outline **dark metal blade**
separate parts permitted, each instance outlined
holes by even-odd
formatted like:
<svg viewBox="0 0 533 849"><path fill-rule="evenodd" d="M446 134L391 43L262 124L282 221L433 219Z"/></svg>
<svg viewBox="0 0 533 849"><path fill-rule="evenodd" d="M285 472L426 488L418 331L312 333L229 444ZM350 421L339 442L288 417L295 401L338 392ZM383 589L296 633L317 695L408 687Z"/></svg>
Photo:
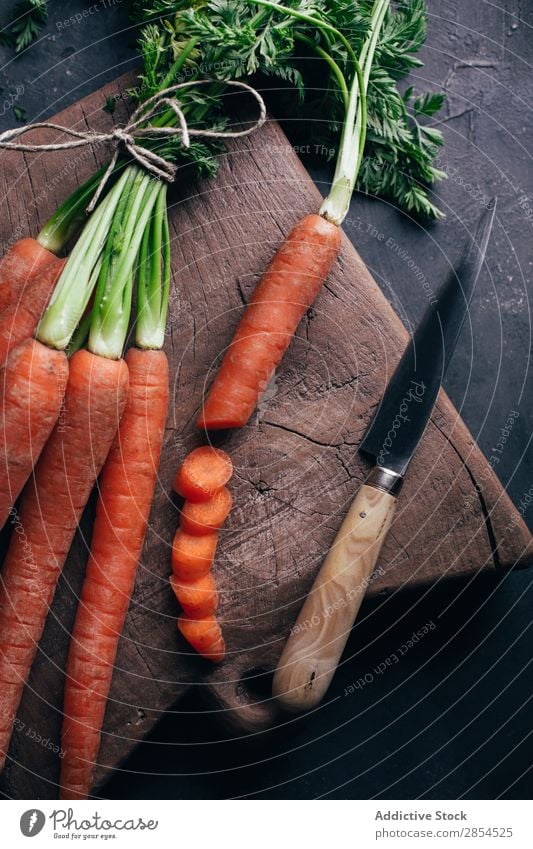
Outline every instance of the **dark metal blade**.
<svg viewBox="0 0 533 849"><path fill-rule="evenodd" d="M430 416L446 371L461 331L484 259L496 209L496 198L493 198L477 225L473 238L467 240L460 258L426 311L410 341L385 391L382 401L361 442L359 450L372 456L377 464L403 475L416 449Z"/></svg>

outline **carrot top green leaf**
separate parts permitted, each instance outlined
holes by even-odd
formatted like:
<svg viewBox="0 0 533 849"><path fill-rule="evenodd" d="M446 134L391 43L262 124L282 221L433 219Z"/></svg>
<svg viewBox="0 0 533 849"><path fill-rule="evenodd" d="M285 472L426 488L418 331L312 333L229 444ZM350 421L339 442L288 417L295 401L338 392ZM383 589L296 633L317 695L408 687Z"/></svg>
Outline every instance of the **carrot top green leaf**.
<svg viewBox="0 0 533 849"><path fill-rule="evenodd" d="M132 3L135 20L148 23L140 35L144 62L141 90L149 94L161 85L169 71L183 79L200 72L218 80L237 79L257 74L277 78L297 92L299 113L308 120L308 137L336 151L336 168L331 191L321 212L333 220L341 222L354 187L370 195L384 197L413 214L435 219L442 215L431 199L431 186L444 176L433 163L443 138L437 129L421 123L434 116L444 101L441 93L416 94L412 87L402 94L397 82L422 64L416 55L426 37L425 0L284 0L151 0ZM312 56L319 60L327 74L313 72Z"/></svg>

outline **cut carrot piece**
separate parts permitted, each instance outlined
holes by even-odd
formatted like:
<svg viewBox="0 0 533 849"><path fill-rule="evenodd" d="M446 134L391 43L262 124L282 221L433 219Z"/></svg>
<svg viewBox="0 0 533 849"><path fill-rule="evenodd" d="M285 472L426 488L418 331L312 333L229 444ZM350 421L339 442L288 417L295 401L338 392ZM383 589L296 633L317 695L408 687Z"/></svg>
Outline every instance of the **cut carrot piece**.
<svg viewBox="0 0 533 849"><path fill-rule="evenodd" d="M230 512L232 504L232 497L228 489L224 487L215 494L208 502L196 502L186 501L183 507L181 515L181 527L186 533L194 535L205 535L217 530L221 527Z"/></svg>
<svg viewBox="0 0 533 849"><path fill-rule="evenodd" d="M214 533L198 536L189 534L180 529L175 534L172 550L172 568L176 577L188 581L192 581L202 577L208 573L213 563L219 534Z"/></svg>
<svg viewBox="0 0 533 849"><path fill-rule="evenodd" d="M231 477L233 470L231 459L224 451L208 446L202 446L192 451L185 459L175 479L174 488L177 493L190 501L197 502L208 501L221 489L227 484Z"/></svg>
<svg viewBox="0 0 533 849"><path fill-rule="evenodd" d="M219 624L214 616L206 617L202 619L190 619L183 616L178 619L178 629L187 642L200 654L204 657L216 663L222 662L225 654L225 644Z"/></svg>
<svg viewBox="0 0 533 849"><path fill-rule="evenodd" d="M209 573L195 581L184 581L173 575L170 576L170 584L186 616L199 619L213 615L216 611L218 604L218 596L213 575Z"/></svg>
<svg viewBox="0 0 533 849"><path fill-rule="evenodd" d="M295 225L277 252L256 288L227 349L197 421L198 427L209 430L216 430L243 426L250 418L292 339L299 323L317 296L334 263L339 251L341 237L340 228L320 215L312 214L306 216Z"/></svg>

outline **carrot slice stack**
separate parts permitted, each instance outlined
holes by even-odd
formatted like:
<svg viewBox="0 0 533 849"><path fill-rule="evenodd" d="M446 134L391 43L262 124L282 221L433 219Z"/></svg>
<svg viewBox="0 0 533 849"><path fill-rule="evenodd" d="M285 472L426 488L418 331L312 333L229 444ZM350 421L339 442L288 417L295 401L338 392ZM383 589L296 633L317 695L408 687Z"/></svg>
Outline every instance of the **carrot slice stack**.
<svg viewBox="0 0 533 849"><path fill-rule="evenodd" d="M178 620L178 628L181 634L200 655L218 664L224 659L225 645L220 626L216 618L218 599L215 582L211 571L218 541L218 531L230 512L232 501L231 495L226 487L231 477L233 469L229 456L224 452L209 446L203 446L192 451L185 459L177 475L174 485L175 491L186 499L182 509L181 524L176 533L173 544L171 586L183 610L183 614Z"/></svg>

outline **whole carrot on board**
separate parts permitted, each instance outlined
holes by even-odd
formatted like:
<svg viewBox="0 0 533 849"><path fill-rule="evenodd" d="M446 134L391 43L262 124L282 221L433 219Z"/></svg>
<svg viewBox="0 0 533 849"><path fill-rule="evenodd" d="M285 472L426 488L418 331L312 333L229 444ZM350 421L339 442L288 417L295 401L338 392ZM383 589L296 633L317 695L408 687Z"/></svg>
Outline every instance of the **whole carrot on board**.
<svg viewBox="0 0 533 849"><path fill-rule="evenodd" d="M336 148L336 165L331 188L318 213L306 215L293 227L260 280L229 343L196 422L201 429L213 430L245 426L287 349L299 323L319 293L332 268L340 248L340 226L348 212L355 185L375 195L386 196L410 212L434 218L440 214L429 199L427 187L443 175L432 164L442 138L437 130L419 125L420 115L431 116L442 104L442 95L414 96L412 86L402 93L397 89L397 80L421 63L412 56L424 41L426 20L423 1L393 5L389 0L377 0L353 4L348 19L337 3L282 3L271 0L232 3L235 27L247 27L254 33L253 46L236 55L233 41L216 30L217 12L209 6L185 13L184 18L192 21L206 52L210 45L224 74L245 75L250 67L295 83L304 102L310 54L320 62L321 115L326 114L328 123L316 120L318 109L309 110L308 121L315 120ZM227 27L231 27L229 12L223 19ZM283 50L276 40L283 31Z"/></svg>
<svg viewBox="0 0 533 849"><path fill-rule="evenodd" d="M103 202L112 213L116 210L111 229L105 215L97 217L97 228L90 219L69 259L54 293L54 297L39 325L36 338L45 340L50 350L56 351L69 344L72 334L84 311L93 287L97 283L87 350L78 350L71 358L62 412L22 495L17 523L0 576L0 765L6 757L13 723L59 577L84 507L112 444L127 400L129 378L127 365L121 357L130 318L133 281L140 245L159 194L165 190L162 183L133 169L127 169ZM83 262L77 264L81 251Z"/></svg>
<svg viewBox="0 0 533 849"><path fill-rule="evenodd" d="M162 350L167 311L170 279L170 253L165 189L159 195L151 222L142 243L139 264L138 299L138 315L136 327L136 347L129 350L125 358L129 371L129 392L124 414L99 480L99 493L89 559L72 633L66 671L63 714L60 795L62 799L87 798L91 788L117 649L134 585L137 568L141 555L156 482L168 408L169 382L167 356ZM150 245L163 244L163 268L158 251L149 253Z"/></svg>

